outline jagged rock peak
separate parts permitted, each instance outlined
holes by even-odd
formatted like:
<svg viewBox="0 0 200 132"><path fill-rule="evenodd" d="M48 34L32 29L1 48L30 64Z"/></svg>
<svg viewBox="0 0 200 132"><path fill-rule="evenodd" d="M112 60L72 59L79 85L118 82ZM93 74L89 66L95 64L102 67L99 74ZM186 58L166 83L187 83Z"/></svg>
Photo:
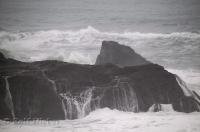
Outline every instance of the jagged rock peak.
<svg viewBox="0 0 200 132"><path fill-rule="evenodd" d="M135 52L131 47L119 44L118 42L112 41L103 41L102 44L101 50L99 55L98 56L96 60L96 65L100 65L110 63L114 64L121 67L128 66L134 66L143 65L151 63L151 62L148 61L140 55Z"/></svg>

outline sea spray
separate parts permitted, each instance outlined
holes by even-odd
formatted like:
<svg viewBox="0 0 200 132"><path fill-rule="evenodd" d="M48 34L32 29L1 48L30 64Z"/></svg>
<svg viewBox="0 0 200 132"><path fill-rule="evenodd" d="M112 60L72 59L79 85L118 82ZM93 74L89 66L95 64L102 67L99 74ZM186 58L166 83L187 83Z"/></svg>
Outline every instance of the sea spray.
<svg viewBox="0 0 200 132"><path fill-rule="evenodd" d="M175 75L177 83L178 83L182 90L185 96L190 97L192 97L197 101L196 104L198 108L198 111L200 111L200 98L199 100L198 95L195 94L192 90L188 88L186 83L177 75ZM180 106L183 107L182 101L179 103L181 103Z"/></svg>
<svg viewBox="0 0 200 132"><path fill-rule="evenodd" d="M51 59L55 59L64 61L68 62L69 61L78 63L89 64L94 63L101 43L104 40L110 40L117 41L124 44L132 47L150 60L157 61L157 57L163 57L168 55L168 52L172 53L171 55L179 56L179 53L183 56L183 52L189 54L194 58L198 57L198 51L199 46L200 34L198 33L182 32L175 32L167 34L157 33L151 33L129 32L103 32L98 30L90 26L86 28L78 30L68 30L64 31L60 30L53 30L30 32L10 32L0 31L0 48L8 51L10 56L18 60L29 62L36 61ZM155 52L161 54L158 56L154 56ZM144 49L153 49L148 51ZM174 52L178 50L182 52L180 52ZM176 48L179 47L185 47L183 48Z"/></svg>
<svg viewBox="0 0 200 132"><path fill-rule="evenodd" d="M186 83L177 75L174 76L176 76L176 80L181 88L182 88L183 91L185 96L192 97L194 97L198 102L200 105L200 99L197 97L200 95L194 94L194 92L190 89L189 89Z"/></svg>
<svg viewBox="0 0 200 132"><path fill-rule="evenodd" d="M181 72L172 70L172 73L176 73L182 78L186 81L192 84L197 85L197 90L200 85L199 77L200 79L199 63L200 33L184 32L160 33L152 33L130 32L111 32L101 31L93 27L89 26L87 28L76 30L52 30L29 32L14 32L0 31L0 49L4 50L9 58L13 58L22 61L29 62L45 60L58 60L68 62L78 63L83 64L94 64L94 63L99 52L99 49L103 40L109 40L116 41L125 45L132 47L135 51L139 53L151 62L159 64L163 66L168 69L180 70Z"/></svg>
<svg viewBox="0 0 200 132"><path fill-rule="evenodd" d="M85 117L87 115L91 112L91 108L92 92L93 88L90 88L80 93L80 95L78 96L73 97L70 93L68 94L60 94L60 96L62 96L66 109L67 116L66 116L68 119L81 118Z"/></svg>
<svg viewBox="0 0 200 132"><path fill-rule="evenodd" d="M91 112L97 109L105 107L104 101L107 101L105 96L108 96L104 93L110 92L112 93L109 98L112 103L111 106L112 104L113 109L117 109L123 111L139 112L138 105L138 103L137 96L133 88L126 79L115 78L112 83L107 86L97 87L99 86L88 86L81 92L77 95L72 95L72 93L68 91L69 92L64 93L60 93L60 95L62 99L63 104L65 105L66 119L73 119L82 118L89 114Z"/></svg>
<svg viewBox="0 0 200 132"><path fill-rule="evenodd" d="M174 76L176 76L176 80L181 88L182 88L182 90L184 94L184 95L188 97L193 96L192 91L188 89L188 88L185 82L177 75Z"/></svg>

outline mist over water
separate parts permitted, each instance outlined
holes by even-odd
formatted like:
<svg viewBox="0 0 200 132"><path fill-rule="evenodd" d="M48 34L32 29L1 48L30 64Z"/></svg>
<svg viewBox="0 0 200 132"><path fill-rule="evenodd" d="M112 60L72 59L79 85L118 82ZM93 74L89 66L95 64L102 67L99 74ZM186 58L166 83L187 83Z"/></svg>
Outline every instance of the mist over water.
<svg viewBox="0 0 200 132"><path fill-rule="evenodd" d="M51 0L0 0L0 49L9 57L19 60L28 62L41 60L54 59L69 62L85 64L94 64L96 57L99 52L102 40L112 40L132 47L137 52L152 62L162 65L170 71L179 75L192 87L199 88L200 86L200 0L113 0L83 0L79 1L75 0L61 0L57 1Z"/></svg>

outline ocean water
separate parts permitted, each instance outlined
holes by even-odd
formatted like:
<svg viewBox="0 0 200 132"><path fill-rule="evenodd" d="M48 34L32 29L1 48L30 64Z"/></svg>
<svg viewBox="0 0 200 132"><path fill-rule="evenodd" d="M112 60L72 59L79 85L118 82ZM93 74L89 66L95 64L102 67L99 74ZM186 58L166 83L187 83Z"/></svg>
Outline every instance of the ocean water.
<svg viewBox="0 0 200 132"><path fill-rule="evenodd" d="M35 0L0 0L0 50L5 53L8 57L27 62L52 59L84 64L94 64L96 57L99 53L102 40L113 40L132 47L137 52L152 62L157 63L163 66L172 73L176 73L187 83L189 87L198 90L200 89L200 0L108 0Z"/></svg>
<svg viewBox="0 0 200 132"><path fill-rule="evenodd" d="M27 131L36 132L40 131L45 132L50 132L54 131L59 132L161 132L159 131L166 132L199 132L200 128L200 112L188 113L180 113L171 111L163 112L155 112L157 113L150 112L142 113L124 112L116 110L112 110L108 108L103 108L92 112L87 116L85 118L73 120L51 121L38 120L30 121L26 121L10 122L0 121L0 126L1 132L25 132Z"/></svg>

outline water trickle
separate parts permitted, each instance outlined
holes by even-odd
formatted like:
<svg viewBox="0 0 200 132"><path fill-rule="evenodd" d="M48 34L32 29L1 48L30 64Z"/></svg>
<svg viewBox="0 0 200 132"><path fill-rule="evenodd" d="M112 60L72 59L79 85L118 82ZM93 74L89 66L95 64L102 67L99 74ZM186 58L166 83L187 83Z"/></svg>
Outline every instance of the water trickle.
<svg viewBox="0 0 200 132"><path fill-rule="evenodd" d="M200 99L196 96L198 95L196 95L188 88L186 83L177 75L176 76L176 80L181 88L185 96L192 97L200 104ZM198 104L199 109L200 111L200 107Z"/></svg>
<svg viewBox="0 0 200 132"><path fill-rule="evenodd" d="M192 91L188 89L188 88L185 82L177 75L176 76L176 80L179 85L181 88L184 94L184 95L189 97L193 95Z"/></svg>
<svg viewBox="0 0 200 132"><path fill-rule="evenodd" d="M113 102L114 108L124 111L127 111L138 112L138 102L136 94L133 88L132 88L128 82L129 81L122 81L119 79L118 78L116 85L112 88L113 98Z"/></svg>
<svg viewBox="0 0 200 132"><path fill-rule="evenodd" d="M92 111L99 108L107 107L111 107L118 110L127 111L138 112L138 102L136 94L133 88L128 82L129 81L123 81L119 80L114 80L114 85L112 84L106 87L97 87L93 86L89 87L86 87L86 90L83 90L80 94L75 96L73 95L69 92L60 94L61 97L64 105L66 115L65 118L68 119L72 119L81 118L87 115ZM112 102L109 106L103 104L104 100L105 102L110 101ZM111 94L107 95L106 92L111 92ZM109 100L106 99L110 98L109 99ZM103 101L102 103L100 102Z"/></svg>
<svg viewBox="0 0 200 132"><path fill-rule="evenodd" d="M66 118L69 119L81 118L87 115L92 111L91 106L92 96L92 92L94 88L93 86L92 88L90 88L82 92L81 92L79 96L75 96L73 97L70 93L60 94L63 99L63 101L65 105L66 114Z"/></svg>
<svg viewBox="0 0 200 132"><path fill-rule="evenodd" d="M5 101L8 108L9 108L13 119L15 119L14 107L12 99L12 96L10 92L10 88L8 78L10 77L7 76L5 77L4 77L6 85L6 92Z"/></svg>
<svg viewBox="0 0 200 132"><path fill-rule="evenodd" d="M45 71L42 71L42 74L46 80L48 80L52 85L53 89L57 94L57 90L55 81L47 77L47 74L46 76Z"/></svg>
<svg viewBox="0 0 200 132"><path fill-rule="evenodd" d="M195 94L188 88L186 83L177 75L174 76L176 76L176 80L179 85L181 88L185 96L190 97L192 97L197 101L196 104L198 111L200 111L200 100L196 94ZM181 99L181 108L183 108L183 103Z"/></svg>
<svg viewBox="0 0 200 132"><path fill-rule="evenodd" d="M61 100L63 112L64 112L64 119L67 119L67 111L63 100Z"/></svg>
<svg viewBox="0 0 200 132"><path fill-rule="evenodd" d="M46 76L45 71L42 71L42 73L43 77L51 83L54 91L57 93L57 89L56 82L53 80L47 77L47 74ZM67 110L65 106L65 104L63 99L61 99L62 109L63 110L65 119L67 119Z"/></svg>

